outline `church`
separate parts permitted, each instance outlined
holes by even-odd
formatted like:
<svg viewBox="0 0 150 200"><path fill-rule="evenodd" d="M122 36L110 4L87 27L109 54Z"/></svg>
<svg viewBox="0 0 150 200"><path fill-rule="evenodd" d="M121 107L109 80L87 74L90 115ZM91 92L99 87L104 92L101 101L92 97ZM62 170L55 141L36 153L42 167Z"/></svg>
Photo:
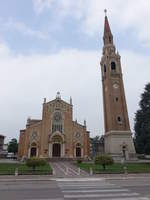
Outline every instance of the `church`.
<svg viewBox="0 0 150 200"><path fill-rule="evenodd" d="M19 151L18 155L20 159L23 156L32 157L34 156L48 158L58 157L63 158L89 158L90 154L90 142L89 133L86 127L86 121L83 126L76 121L73 121L72 111L73 107L71 98L69 104L63 101L58 93L55 100L48 102L47 103L45 98L43 105L43 109L42 120L28 119L26 129L20 131L19 147ZM113 37L110 27L107 15L105 15L104 26L104 33L103 40L104 44L102 54L100 65L101 65L101 70L103 94L104 118L104 124L105 128L104 139L105 153L111 155L115 160L119 160L123 158L127 160L131 160L136 159L136 154L131 131L130 126L125 95L124 86L122 75L121 57L117 51L116 53L116 48L114 44Z"/></svg>
<svg viewBox="0 0 150 200"><path fill-rule="evenodd" d="M74 159L81 158L85 159L89 158L90 154L90 144L89 131L87 131L86 122L85 120L83 126L76 121L73 121L73 109L72 100L70 97L70 102L68 103L62 100L59 92L58 91L56 98L50 102L46 102L46 98L44 99L42 115L42 119L27 119L26 129L20 131L19 145L18 154L18 160L25 156L29 158L33 157L46 158L59 158Z"/></svg>

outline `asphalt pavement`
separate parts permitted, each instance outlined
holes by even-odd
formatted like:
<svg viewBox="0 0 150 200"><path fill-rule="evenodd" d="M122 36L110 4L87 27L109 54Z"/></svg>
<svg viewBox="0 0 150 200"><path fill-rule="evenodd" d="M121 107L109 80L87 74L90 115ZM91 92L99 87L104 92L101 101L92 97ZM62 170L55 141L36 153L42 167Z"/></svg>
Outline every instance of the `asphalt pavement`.
<svg viewBox="0 0 150 200"><path fill-rule="evenodd" d="M30 181L26 180L26 181L21 180L15 181L0 181L0 200L58 200L80 200L84 199L91 200L97 199L104 200L150 200L150 178L142 178L116 179L94 178L57 178L47 181L42 180Z"/></svg>

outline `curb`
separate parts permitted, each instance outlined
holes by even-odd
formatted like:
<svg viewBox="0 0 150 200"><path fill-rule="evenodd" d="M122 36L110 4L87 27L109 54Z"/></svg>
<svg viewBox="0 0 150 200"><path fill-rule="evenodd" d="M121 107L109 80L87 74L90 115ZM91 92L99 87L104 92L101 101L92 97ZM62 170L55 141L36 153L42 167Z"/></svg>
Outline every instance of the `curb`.
<svg viewBox="0 0 150 200"><path fill-rule="evenodd" d="M8 178L0 179L0 182L12 182L27 181L34 181L32 182L39 181L65 181L63 182L68 181L82 181L80 182L85 181L97 181L112 180L121 180L136 179L143 179L150 178L150 177L140 176L142 177L129 176L131 177L86 177L76 178L70 177L62 178L64 177L60 178L61 177L57 178L53 178L55 177L49 178L15 178L11 177L13 178Z"/></svg>

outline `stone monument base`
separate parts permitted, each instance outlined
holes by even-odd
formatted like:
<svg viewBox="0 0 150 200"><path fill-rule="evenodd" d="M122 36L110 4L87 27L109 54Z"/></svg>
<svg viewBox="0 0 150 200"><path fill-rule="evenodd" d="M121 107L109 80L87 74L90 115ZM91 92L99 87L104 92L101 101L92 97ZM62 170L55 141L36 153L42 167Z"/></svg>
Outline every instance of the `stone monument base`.
<svg viewBox="0 0 150 200"><path fill-rule="evenodd" d="M106 154L110 154L113 157L114 161L119 161L123 160L128 161L132 161L137 160L135 149L133 141L132 134L130 131L109 131L111 132L107 132L104 137L105 139L105 152Z"/></svg>

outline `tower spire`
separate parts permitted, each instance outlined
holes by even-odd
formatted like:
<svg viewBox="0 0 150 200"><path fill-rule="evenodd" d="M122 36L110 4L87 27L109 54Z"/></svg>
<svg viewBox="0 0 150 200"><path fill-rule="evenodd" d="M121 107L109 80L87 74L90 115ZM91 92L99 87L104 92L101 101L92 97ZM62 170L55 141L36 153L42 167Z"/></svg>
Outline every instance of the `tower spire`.
<svg viewBox="0 0 150 200"><path fill-rule="evenodd" d="M104 36L103 37L104 45L111 44L113 44L113 35L112 35L109 23L107 15L107 10L106 9L104 10L105 14L104 27Z"/></svg>
<svg viewBox="0 0 150 200"><path fill-rule="evenodd" d="M104 9L105 16L107 16L107 9Z"/></svg>
<svg viewBox="0 0 150 200"><path fill-rule="evenodd" d="M103 91L104 120L105 128L105 153L114 155L114 159L121 159L123 155L125 159L132 159L135 154L135 150L131 132L130 127L127 108L123 83L121 66L120 57L118 53L116 53L115 45L113 43L113 36L111 32L107 15L107 10L105 10L104 35L103 39L104 43L103 52L101 62L102 79Z"/></svg>

